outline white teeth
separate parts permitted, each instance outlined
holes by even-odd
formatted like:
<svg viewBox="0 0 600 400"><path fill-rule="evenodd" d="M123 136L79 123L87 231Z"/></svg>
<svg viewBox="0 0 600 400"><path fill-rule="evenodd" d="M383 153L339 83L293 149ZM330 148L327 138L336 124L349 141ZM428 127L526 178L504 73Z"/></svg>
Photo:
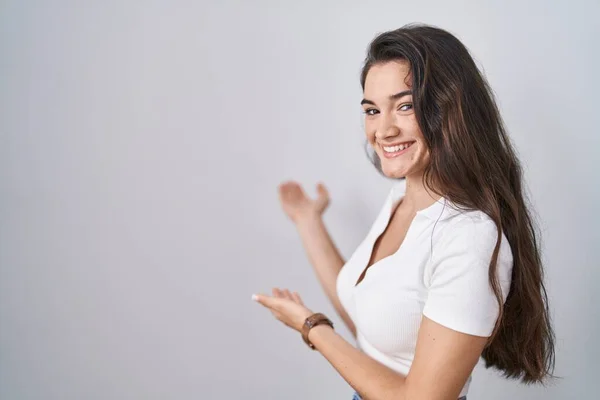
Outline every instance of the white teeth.
<svg viewBox="0 0 600 400"><path fill-rule="evenodd" d="M390 146L392 147L385 146L383 147L384 151L391 153L401 151L409 147L412 143L406 143L408 144L403 144L395 146Z"/></svg>

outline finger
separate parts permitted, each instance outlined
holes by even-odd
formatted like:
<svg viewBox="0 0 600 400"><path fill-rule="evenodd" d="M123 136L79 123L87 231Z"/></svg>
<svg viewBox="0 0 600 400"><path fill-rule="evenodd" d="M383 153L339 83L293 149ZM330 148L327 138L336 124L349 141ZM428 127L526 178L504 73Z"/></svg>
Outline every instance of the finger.
<svg viewBox="0 0 600 400"><path fill-rule="evenodd" d="M281 298L282 296L282 292L277 288L273 288L272 290L273 296L275 296L277 298Z"/></svg>
<svg viewBox="0 0 600 400"><path fill-rule="evenodd" d="M284 289L282 292L283 297L285 298L293 301L292 295L291 294L289 290L288 289Z"/></svg>
<svg viewBox="0 0 600 400"><path fill-rule="evenodd" d="M328 198L329 196L328 190L322 182L319 182L317 185L317 189L318 195L323 197Z"/></svg>
<svg viewBox="0 0 600 400"><path fill-rule="evenodd" d="M317 193L318 191L317 202L319 208L324 209L329 203L329 194L325 186L321 183L320 182L317 186Z"/></svg>
<svg viewBox="0 0 600 400"><path fill-rule="evenodd" d="M297 303L304 306L304 304L300 296L297 292L293 292L291 295L293 300Z"/></svg>
<svg viewBox="0 0 600 400"><path fill-rule="evenodd" d="M286 182L283 182L278 185L278 190L280 194L280 195L284 194L288 192L290 187L290 182L288 181L284 181Z"/></svg>
<svg viewBox="0 0 600 400"><path fill-rule="evenodd" d="M289 186L286 191L289 199L300 199L305 198L307 197L304 191L304 190L300 184L296 182L292 182Z"/></svg>
<svg viewBox="0 0 600 400"><path fill-rule="evenodd" d="M288 199L289 185L288 183L284 183L280 185L278 189L278 195L279 201L283 202L287 200Z"/></svg>
<svg viewBox="0 0 600 400"><path fill-rule="evenodd" d="M267 295L259 294L254 294L252 297L253 300L266 307L272 310L276 310L279 306L279 299Z"/></svg>

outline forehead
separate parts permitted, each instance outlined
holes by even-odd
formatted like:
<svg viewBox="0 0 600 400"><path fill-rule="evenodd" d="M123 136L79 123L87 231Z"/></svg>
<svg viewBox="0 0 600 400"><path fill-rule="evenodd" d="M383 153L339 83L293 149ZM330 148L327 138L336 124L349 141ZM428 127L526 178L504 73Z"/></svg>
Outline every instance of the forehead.
<svg viewBox="0 0 600 400"><path fill-rule="evenodd" d="M384 63L376 64L370 68L365 80L364 94L366 98L388 96L406 90L410 89L411 80L409 63L405 61L392 61Z"/></svg>

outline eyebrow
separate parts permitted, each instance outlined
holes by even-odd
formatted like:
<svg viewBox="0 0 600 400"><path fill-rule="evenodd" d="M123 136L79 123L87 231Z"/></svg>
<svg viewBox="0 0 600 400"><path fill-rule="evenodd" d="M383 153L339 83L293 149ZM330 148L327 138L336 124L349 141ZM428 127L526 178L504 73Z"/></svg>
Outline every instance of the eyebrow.
<svg viewBox="0 0 600 400"><path fill-rule="evenodd" d="M389 96L389 100L393 101L397 100L405 96L410 95L412 94L412 90L406 90ZM361 103L359 104L363 105L366 104L375 105L375 102L372 101L367 99L362 99Z"/></svg>

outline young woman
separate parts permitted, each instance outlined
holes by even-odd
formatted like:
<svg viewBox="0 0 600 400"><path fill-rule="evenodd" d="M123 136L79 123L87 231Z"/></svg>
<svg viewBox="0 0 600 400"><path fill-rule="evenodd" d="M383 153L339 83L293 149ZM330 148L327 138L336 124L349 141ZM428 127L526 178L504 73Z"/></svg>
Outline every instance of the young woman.
<svg viewBox="0 0 600 400"><path fill-rule="evenodd" d="M481 355L488 367L498 368L507 378L518 378L525 382L542 382L551 375L554 364L554 338L550 323L539 250L533 224L524 199L520 164L509 141L490 89L464 45L449 32L429 26L411 25L378 35L370 45L361 77L366 136L373 151L373 162L382 174L396 180L373 227L348 261L344 263L320 218L330 202L326 188L319 184L317 200L309 199L297 183L287 181L278 188L283 209L296 225L318 279L342 320L357 340L358 349L337 334L328 318L305 307L298 293L273 288L273 295L253 295L254 299L272 311L276 318L300 332L308 345L320 352L355 390L354 399L407 399L452 400L466 396L472 371Z"/></svg>

